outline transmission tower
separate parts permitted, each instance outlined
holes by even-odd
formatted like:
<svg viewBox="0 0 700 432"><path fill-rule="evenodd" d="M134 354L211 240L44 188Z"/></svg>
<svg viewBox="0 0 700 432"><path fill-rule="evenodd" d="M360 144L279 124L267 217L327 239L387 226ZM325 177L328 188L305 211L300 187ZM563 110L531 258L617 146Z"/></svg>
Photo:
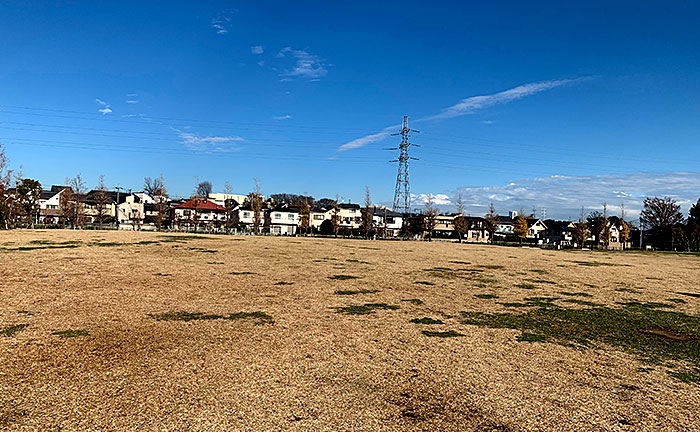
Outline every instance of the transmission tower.
<svg viewBox="0 0 700 432"><path fill-rule="evenodd" d="M391 150L400 150L399 158L390 162L398 162L398 169L394 199L393 210L404 215L410 214L410 208L411 200L409 178L409 160L419 160L409 156L409 146L415 146L420 147L420 145L409 143L410 132L414 132L419 133L419 131L408 128L408 117L404 115L402 130L398 133L392 134L393 136L400 135L402 138L399 147Z"/></svg>

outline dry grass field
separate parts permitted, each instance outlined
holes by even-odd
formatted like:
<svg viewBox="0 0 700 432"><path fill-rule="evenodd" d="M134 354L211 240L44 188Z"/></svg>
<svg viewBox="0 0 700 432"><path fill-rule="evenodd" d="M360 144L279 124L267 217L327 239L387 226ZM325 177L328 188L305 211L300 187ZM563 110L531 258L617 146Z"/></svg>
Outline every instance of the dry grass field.
<svg viewBox="0 0 700 432"><path fill-rule="evenodd" d="M0 232L0 430L309 430L348 431L551 430L556 431L635 430L700 430L700 257L660 254L554 251L461 244L304 238L268 238L58 230Z"/></svg>

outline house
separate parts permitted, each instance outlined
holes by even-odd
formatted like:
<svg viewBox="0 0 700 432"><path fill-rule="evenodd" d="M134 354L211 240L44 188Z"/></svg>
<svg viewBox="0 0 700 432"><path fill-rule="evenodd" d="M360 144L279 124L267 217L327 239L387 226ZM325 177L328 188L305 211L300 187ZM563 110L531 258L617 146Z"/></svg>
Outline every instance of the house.
<svg viewBox="0 0 700 432"><path fill-rule="evenodd" d="M526 238L544 242L547 227L542 220L531 216L526 218L527 223L528 227L528 232Z"/></svg>
<svg viewBox="0 0 700 432"><path fill-rule="evenodd" d="M255 222L255 213L248 201L245 202L245 203L237 208L235 216L238 224L248 231L253 233ZM268 210L264 203L260 211L260 232L263 232L265 226L269 223L268 214Z"/></svg>
<svg viewBox="0 0 700 432"><path fill-rule="evenodd" d="M465 216L467 221L467 225L468 229L463 238L466 242L481 243L485 243L489 242L490 238L490 234L486 228L487 224L486 219L481 217Z"/></svg>
<svg viewBox="0 0 700 432"><path fill-rule="evenodd" d="M269 210L269 220L270 234L277 235L294 235L298 232L300 217L298 208L286 205L283 205Z"/></svg>
<svg viewBox="0 0 700 432"><path fill-rule="evenodd" d="M144 200L138 195L133 193L120 193L116 211L117 215L116 216L119 230L140 230L145 218Z"/></svg>
<svg viewBox="0 0 700 432"><path fill-rule="evenodd" d="M47 224L59 224L62 218L62 213L60 207L61 196L65 189L71 190L69 186L52 185L51 190L43 190L39 200L40 212L40 223Z"/></svg>
<svg viewBox="0 0 700 432"><path fill-rule="evenodd" d="M374 207L370 210L372 214L373 225L376 229L379 236L390 237L394 237L399 235L403 224L403 216L399 213L392 211L385 207Z"/></svg>
<svg viewBox="0 0 700 432"><path fill-rule="evenodd" d="M178 226L194 227L195 229L200 226L204 226L210 228L218 228L224 224L226 217L226 211L224 207L209 199L195 198L191 198L185 202L172 207L171 210L171 218L174 224Z"/></svg>
<svg viewBox="0 0 700 432"><path fill-rule="evenodd" d="M496 220L496 227L495 236L506 237L514 234L513 227L514 229L514 221L518 214L517 212L511 211L508 216L497 215Z"/></svg>
<svg viewBox="0 0 700 432"><path fill-rule="evenodd" d="M311 209L310 224L314 231L317 232L319 231L321 226L325 220L331 220L333 215L333 209L328 209L324 207L315 207Z"/></svg>
<svg viewBox="0 0 700 432"><path fill-rule="evenodd" d="M218 193L209 194L208 199L222 206L225 206L227 200L234 200L238 204L244 203L248 199L247 195L236 194Z"/></svg>
<svg viewBox="0 0 700 432"><path fill-rule="evenodd" d="M359 204L342 203L337 206L341 209L339 215L340 215L339 226L346 229L353 230L360 228L362 221L362 217L361 208Z"/></svg>
<svg viewBox="0 0 700 432"><path fill-rule="evenodd" d="M575 225L572 221L560 221L549 219L543 222L547 228L545 235L545 242L552 245L565 247L574 246L575 242L573 236Z"/></svg>

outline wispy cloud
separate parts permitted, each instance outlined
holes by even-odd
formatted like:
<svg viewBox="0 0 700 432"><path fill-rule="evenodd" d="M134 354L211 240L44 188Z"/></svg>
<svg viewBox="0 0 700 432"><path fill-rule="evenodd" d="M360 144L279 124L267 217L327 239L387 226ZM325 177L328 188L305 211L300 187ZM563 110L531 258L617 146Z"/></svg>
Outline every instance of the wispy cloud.
<svg viewBox="0 0 700 432"><path fill-rule="evenodd" d="M570 219L577 219L583 206L587 212L601 209L603 202L607 203L610 214L619 214L620 203L624 201L629 220L638 218L645 196L671 196L686 210L700 198L700 172L640 172L632 174L611 174L587 176L553 176L513 180L502 186L468 186L457 188L454 195L461 193L470 213L474 215L483 215L487 210L489 203L493 202L497 210L502 214L510 210L517 210L522 207L528 213L534 207L538 209L537 216L541 216L541 208L546 208L547 217Z"/></svg>
<svg viewBox="0 0 700 432"><path fill-rule="evenodd" d="M138 94L132 93L126 95L126 103L129 104L135 104L139 103L138 96Z"/></svg>
<svg viewBox="0 0 700 432"><path fill-rule="evenodd" d="M313 79L317 79L325 76L328 72L325 65L317 55L312 54L305 50L297 50L290 47L284 47L277 55L278 58L292 57L296 62L293 68L281 74L282 76L291 77L301 77Z"/></svg>
<svg viewBox="0 0 700 432"><path fill-rule="evenodd" d="M482 109L509 102L552 89L590 79L591 78L585 78L553 80L524 84L495 94L474 96L466 98L456 104L442 110L440 113L423 117L414 121L421 122L442 120L470 114ZM386 128L380 132L356 139L340 146L337 150L342 151L362 147L368 144L379 141L385 138L389 135L389 131L393 131L397 127Z"/></svg>
<svg viewBox="0 0 700 432"><path fill-rule="evenodd" d="M291 119L292 117L291 115L287 114L285 115L275 116L271 117L275 120L282 120Z"/></svg>
<svg viewBox="0 0 700 432"><path fill-rule="evenodd" d="M393 125L385 128L381 131L377 133L371 134L348 142L342 145L338 149L338 151L345 151L357 148L360 148L372 143L380 141L388 137L392 133L396 132L402 125Z"/></svg>
<svg viewBox="0 0 700 432"><path fill-rule="evenodd" d="M110 104L98 98L94 99L98 104L102 106L102 108L98 109L98 113L99 112L104 115L109 114L113 112L110 106Z"/></svg>
<svg viewBox="0 0 700 432"><path fill-rule="evenodd" d="M264 50L263 46L258 45L256 46L252 46L251 48L251 52L256 55L263 54Z"/></svg>
<svg viewBox="0 0 700 432"><path fill-rule="evenodd" d="M221 12L214 17L211 22L211 27L215 29L217 34L222 35L228 33L231 25L232 20L231 16L234 11L225 11Z"/></svg>
<svg viewBox="0 0 700 432"><path fill-rule="evenodd" d="M197 134L189 132L185 132L175 129L181 137L183 143L189 150L215 153L232 152L240 150L238 143L246 140L239 136L201 136Z"/></svg>
<svg viewBox="0 0 700 432"><path fill-rule="evenodd" d="M471 114L475 111L493 106L506 103L542 92L566 85L589 79L590 78L579 78L577 79L571 79L553 80L524 84L495 94L474 96L466 98L456 104L442 110L441 113L425 117L419 120L424 121L446 119L464 115Z"/></svg>

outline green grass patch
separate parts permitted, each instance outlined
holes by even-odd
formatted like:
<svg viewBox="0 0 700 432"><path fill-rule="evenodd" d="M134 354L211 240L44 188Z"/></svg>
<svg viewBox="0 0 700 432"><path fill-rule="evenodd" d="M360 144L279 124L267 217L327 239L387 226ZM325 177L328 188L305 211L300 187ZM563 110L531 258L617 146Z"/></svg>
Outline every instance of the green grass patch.
<svg viewBox="0 0 700 432"><path fill-rule="evenodd" d="M337 313L341 313L351 315L360 315L371 314L378 310L395 310L400 308L396 305L391 305L384 303L367 303L363 305L351 305L343 307L339 307L335 308Z"/></svg>
<svg viewBox="0 0 700 432"><path fill-rule="evenodd" d="M234 275L251 275L255 274L255 273L248 271L233 271L235 272L230 272L227 274Z"/></svg>
<svg viewBox="0 0 700 432"><path fill-rule="evenodd" d="M658 302L639 302L633 301L631 302L618 302L618 304L629 307L634 307L654 309L660 309L667 308L671 309L676 307L671 304L662 303Z"/></svg>
<svg viewBox="0 0 700 432"><path fill-rule="evenodd" d="M443 321L435 319L428 317L424 317L422 318L415 318L410 320L411 323L422 324L430 325L435 324L443 324Z"/></svg>
<svg viewBox="0 0 700 432"><path fill-rule="evenodd" d="M58 336L62 338L70 338L84 336L89 336L89 333L85 330L78 329L76 330L71 330L57 331L52 333L52 335L54 335Z"/></svg>
<svg viewBox="0 0 700 432"><path fill-rule="evenodd" d="M516 340L520 342L543 342L547 339L543 336L534 333L524 332L522 333L516 337Z"/></svg>
<svg viewBox="0 0 700 432"><path fill-rule="evenodd" d="M536 288L536 286L530 283L518 283L520 284L516 284L515 287L525 289L531 290Z"/></svg>
<svg viewBox="0 0 700 432"><path fill-rule="evenodd" d="M7 337L11 337L20 332L24 330L28 327L28 324L18 324L16 325L8 326L0 329L0 335Z"/></svg>
<svg viewBox="0 0 700 432"><path fill-rule="evenodd" d="M278 281L280 282L276 282L274 285L282 286L285 285L293 285L294 283L294 282Z"/></svg>
<svg viewBox="0 0 700 432"><path fill-rule="evenodd" d="M209 249L194 247L189 247L188 250L190 250L205 253L215 253L219 252L217 250Z"/></svg>
<svg viewBox="0 0 700 432"><path fill-rule="evenodd" d="M335 275L327 277L332 280L345 280L358 279L358 277L357 276L347 275Z"/></svg>
<svg viewBox="0 0 700 432"><path fill-rule="evenodd" d="M475 294L474 297L481 299L492 299L499 298L499 296L495 294Z"/></svg>
<svg viewBox="0 0 700 432"><path fill-rule="evenodd" d="M700 383L700 368L696 368L691 371L669 371L669 375L670 375L679 380L686 383Z"/></svg>
<svg viewBox="0 0 700 432"><path fill-rule="evenodd" d="M462 261L458 261L454 260L453 261L449 261L450 263L466 265L472 264L470 262Z"/></svg>
<svg viewBox="0 0 700 432"><path fill-rule="evenodd" d="M539 269L530 269L529 271L534 273L541 274L547 274L548 272L547 270Z"/></svg>
<svg viewBox="0 0 700 432"><path fill-rule="evenodd" d="M608 266L630 266L627 264L612 263L593 261L570 261L573 263L577 264L581 266L593 267Z"/></svg>
<svg viewBox="0 0 700 432"><path fill-rule="evenodd" d="M562 302L564 302L572 304L577 304L579 305L592 307L595 306L603 306L602 304L585 300L583 300L576 298L566 298L568 299L563 299Z"/></svg>
<svg viewBox="0 0 700 432"><path fill-rule="evenodd" d="M221 265L225 264L224 262L212 261L208 261L207 264L214 265Z"/></svg>
<svg viewBox="0 0 700 432"><path fill-rule="evenodd" d="M597 307L582 309L573 309L541 307L522 313L501 313L463 312L463 323L492 328L514 329L534 334L549 342L570 346L589 347L605 344L637 356L640 360L654 364L662 364L673 361L686 362L696 369L700 368L700 317L651 307L643 303L629 303L619 308L607 307ZM687 371L681 371L676 374L687 374Z"/></svg>
<svg viewBox="0 0 700 432"><path fill-rule="evenodd" d="M76 248L81 246L77 244L56 244L54 245L44 245L26 246L22 246L11 248L4 248L5 250L10 251L29 251L34 250L53 249L57 249Z"/></svg>
<svg viewBox="0 0 700 432"><path fill-rule="evenodd" d="M333 294L340 295L349 295L364 294L368 294L380 292L379 290L358 289L360 290L336 290Z"/></svg>
<svg viewBox="0 0 700 432"><path fill-rule="evenodd" d="M590 294L585 292L575 292L559 291L559 294L566 295L566 296L583 297L594 297Z"/></svg>
<svg viewBox="0 0 700 432"><path fill-rule="evenodd" d="M415 305L422 305L424 302L420 299L416 298L413 298L409 299L401 299L400 301L404 302L408 302Z"/></svg>
<svg viewBox="0 0 700 432"><path fill-rule="evenodd" d="M158 272L160 273L155 273L154 276L158 276L165 277L171 276L171 274L165 273Z"/></svg>
<svg viewBox="0 0 700 432"><path fill-rule="evenodd" d="M423 330L422 333L427 336L429 337L448 338L455 337L459 337L466 336L453 330L452 330L440 332L441 331L433 331Z"/></svg>
<svg viewBox="0 0 700 432"><path fill-rule="evenodd" d="M685 300L678 298L668 298L667 301L678 304L685 304L686 302Z"/></svg>
<svg viewBox="0 0 700 432"><path fill-rule="evenodd" d="M700 298L700 293L681 292L680 292L677 293L681 295L697 298Z"/></svg>
<svg viewBox="0 0 700 432"><path fill-rule="evenodd" d="M525 281L533 283L548 284L556 285L557 283L553 281L541 279L537 278L538 279L524 279Z"/></svg>
<svg viewBox="0 0 700 432"><path fill-rule="evenodd" d="M417 284L431 286L435 285L435 283L427 281L414 281L415 284Z"/></svg>
<svg viewBox="0 0 700 432"><path fill-rule="evenodd" d="M371 264L370 262L358 260L356 259L346 259L346 262L352 263L367 264Z"/></svg>
<svg viewBox="0 0 700 432"><path fill-rule="evenodd" d="M498 270L506 268L502 265L478 265L476 266L483 269Z"/></svg>
<svg viewBox="0 0 700 432"><path fill-rule="evenodd" d="M213 320L217 320L221 319L226 320L251 319L255 320L255 324L270 324L274 322L273 318L269 315L263 312L242 312L230 313L225 315L215 314L206 314L198 312L189 312L182 311L178 312L168 312L156 314L150 314L147 316L159 321L186 321Z"/></svg>

